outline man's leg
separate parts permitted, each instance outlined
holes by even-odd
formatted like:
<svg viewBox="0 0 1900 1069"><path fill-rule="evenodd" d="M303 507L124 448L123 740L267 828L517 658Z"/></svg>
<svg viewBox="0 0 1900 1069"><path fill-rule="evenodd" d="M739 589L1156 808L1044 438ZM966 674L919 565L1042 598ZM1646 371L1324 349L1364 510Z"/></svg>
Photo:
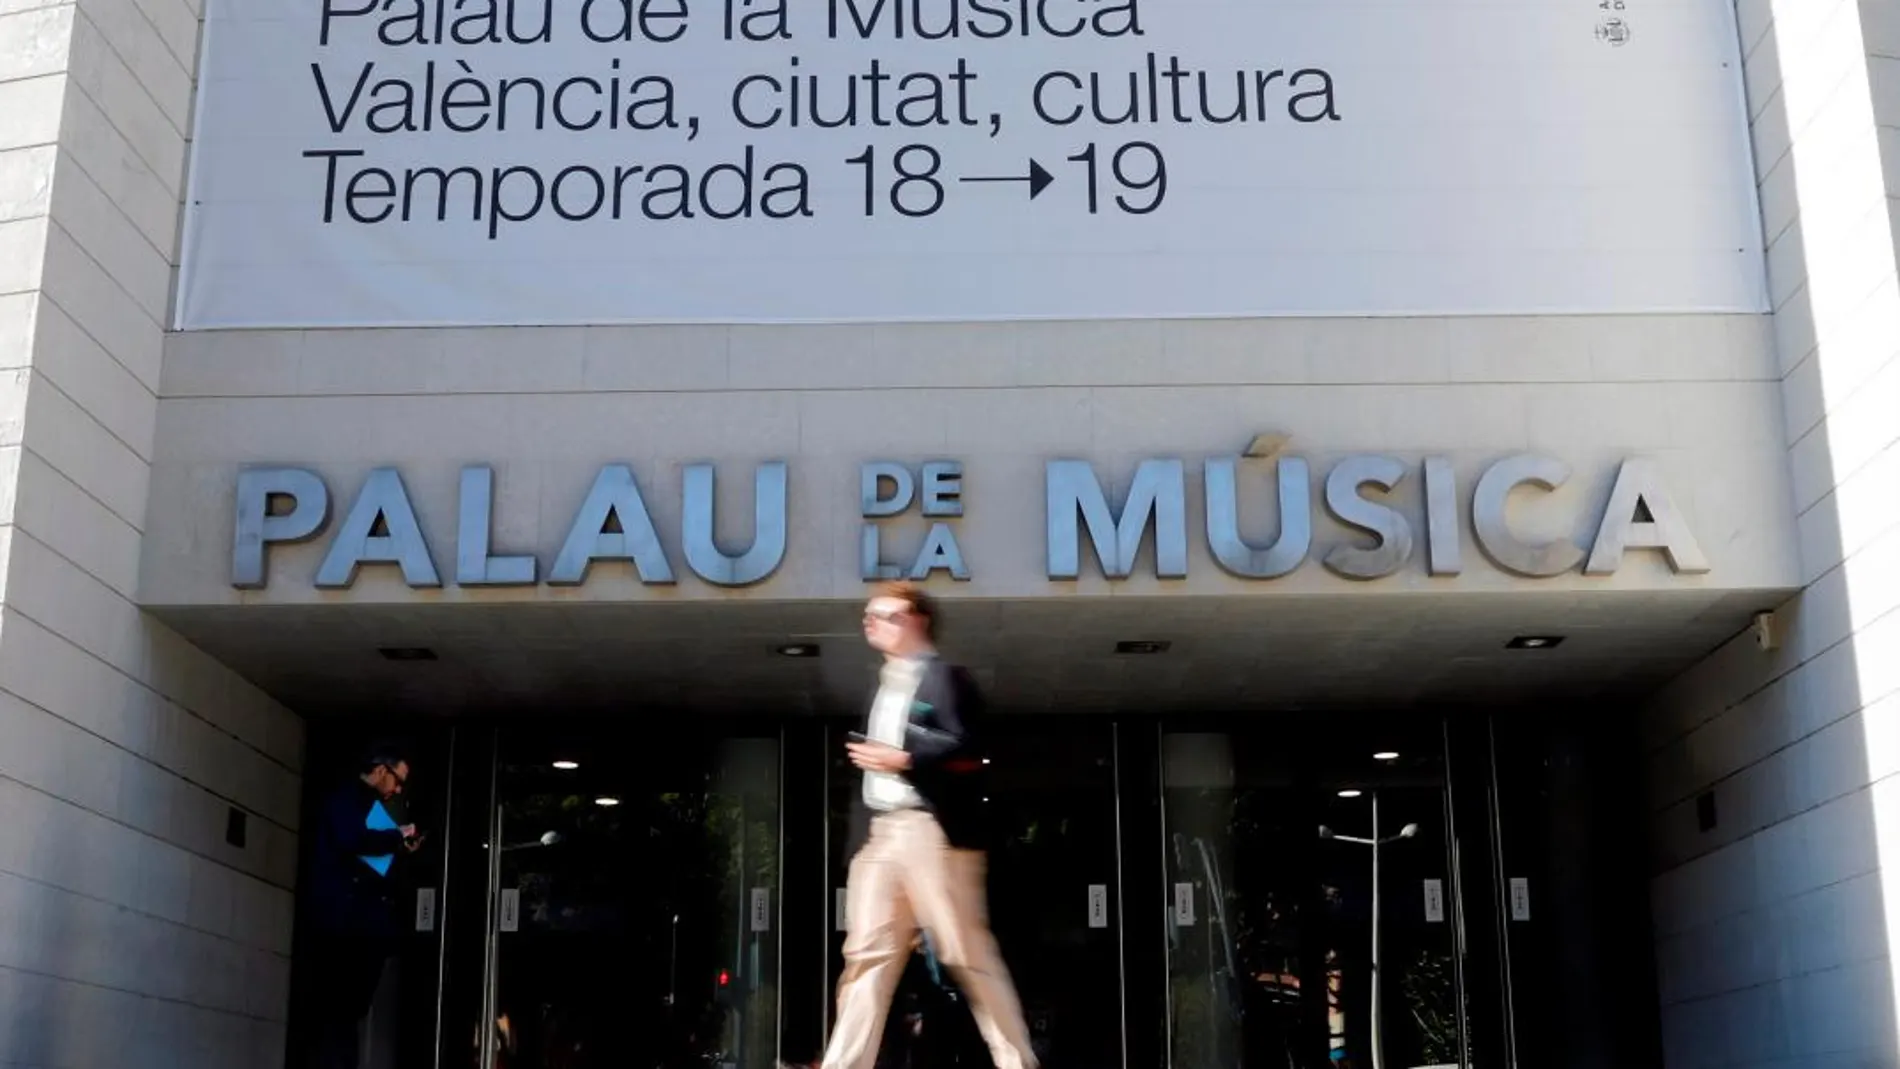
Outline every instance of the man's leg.
<svg viewBox="0 0 1900 1069"><path fill-rule="evenodd" d="M362 1026L373 1005L391 948L385 941L371 936L344 940L344 959L339 977L337 1037L340 1059L338 1064L350 1069L355 1069L360 1063L363 1043Z"/></svg>
<svg viewBox="0 0 1900 1069"><path fill-rule="evenodd" d="M1036 1069L1037 1063L1017 993L988 923L985 895L985 855L976 851L951 849L935 821L927 816L907 839L904 872L906 887L919 923L931 933L938 961L955 976L997 1069Z"/></svg>
<svg viewBox="0 0 1900 1069"><path fill-rule="evenodd" d="M340 1016L337 978L343 974L340 952L333 938L317 938L301 949L300 981L302 997L298 1069L342 1069L338 1040Z"/></svg>
<svg viewBox="0 0 1900 1069"><path fill-rule="evenodd" d="M821 1069L870 1069L874 1065L891 1001L909 956L916 926L911 907L906 898L889 821L881 817L873 822L870 838L850 865L846 891L847 934L843 949L845 963L837 991L837 1017Z"/></svg>
<svg viewBox="0 0 1900 1069"><path fill-rule="evenodd" d="M383 963L370 941L347 934L329 933L314 948L309 992L318 1018L311 1029L312 1063L319 1069L356 1069L359 1063L361 1022L369 1007Z"/></svg>

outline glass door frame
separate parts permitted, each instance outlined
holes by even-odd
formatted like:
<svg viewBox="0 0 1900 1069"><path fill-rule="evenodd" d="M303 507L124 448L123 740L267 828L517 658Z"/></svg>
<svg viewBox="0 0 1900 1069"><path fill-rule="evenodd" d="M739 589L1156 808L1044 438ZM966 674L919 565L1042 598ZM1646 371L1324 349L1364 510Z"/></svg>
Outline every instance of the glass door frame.
<svg viewBox="0 0 1900 1069"><path fill-rule="evenodd" d="M1369 710L1364 713L1339 712L1338 718L1379 717L1409 728L1415 741L1429 742L1430 756L1439 762L1435 785L1418 784L1436 793L1438 814L1443 823L1444 920L1446 924L1452 988L1448 1011L1454 1031L1458 1065L1491 1064L1482 1052L1496 1048L1476 1031L1482 1024L1472 1013L1474 994L1487 995L1493 989L1473 982L1474 967L1467 907L1474 855L1467 840L1467 830L1477 817L1489 818L1488 764L1483 770L1486 784L1479 784L1484 807L1473 813L1471 803L1458 789L1460 778L1476 771L1453 758L1460 740L1454 736L1451 717L1429 711L1382 713ZM1232 715L1147 718L1154 739L1153 796L1160 810L1157 893L1157 916L1171 910L1166 863L1168 818L1163 753L1168 735L1209 733L1257 740L1298 729L1277 713L1267 717ZM1161 1047L1154 1065L1167 1069L1206 1069L1198 1065L1177 1065L1174 1060L1176 1019L1172 1006L1172 972L1169 924L1161 923L1152 930L1161 955L1158 973L1165 989L1163 1007L1157 1020ZM1371 982L1382 991L1392 963L1382 961ZM1482 836L1474 858L1489 859L1490 837ZM1348 785L1314 782L1312 789L1325 790ZM1369 794L1378 790L1369 782L1364 785ZM1491 1015L1480 1012L1479 1019L1490 1020ZM1395 829L1381 828L1378 835Z"/></svg>
<svg viewBox="0 0 1900 1069"><path fill-rule="evenodd" d="M461 819L459 836L448 842L441 901L443 949L440 968L445 981L438 991L436 1069L459 1069L473 1053L477 1066L493 1066L499 1050L496 1030L503 935L501 930L502 850L489 848L503 841L505 812L501 795L504 752L508 734L550 729L544 724L505 718L487 718L448 725L458 759L449 805ZM800 726L792 720L751 717L696 722L690 730L695 739L740 738L770 739L777 747L778 779L775 828L778 881L771 906L772 937L777 945L772 973L778 995L773 1024L774 1053L783 1050L786 1025L787 923L786 833L796 816L788 803L793 794L785 778L791 763L788 748ZM558 726L585 729L595 722L588 717L557 721ZM601 719L602 734L626 729ZM452 991L448 979L458 975L467 978ZM473 1034L473 1052L457 1039Z"/></svg>

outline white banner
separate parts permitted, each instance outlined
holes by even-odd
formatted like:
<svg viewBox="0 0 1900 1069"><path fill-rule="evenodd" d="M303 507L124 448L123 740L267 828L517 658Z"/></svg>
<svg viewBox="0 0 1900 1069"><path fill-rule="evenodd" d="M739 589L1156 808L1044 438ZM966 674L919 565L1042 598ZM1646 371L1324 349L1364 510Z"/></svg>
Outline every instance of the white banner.
<svg viewBox="0 0 1900 1069"><path fill-rule="evenodd" d="M1733 23L1725 0L454 0L209 0L179 317L181 328L1707 311L1763 311L1763 268Z"/></svg>

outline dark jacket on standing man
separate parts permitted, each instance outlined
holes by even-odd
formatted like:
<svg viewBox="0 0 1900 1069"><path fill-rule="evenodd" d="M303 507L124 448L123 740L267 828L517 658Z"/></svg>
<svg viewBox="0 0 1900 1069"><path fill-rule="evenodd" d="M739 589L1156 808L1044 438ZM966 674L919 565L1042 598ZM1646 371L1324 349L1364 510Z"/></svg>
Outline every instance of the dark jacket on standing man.
<svg viewBox="0 0 1900 1069"><path fill-rule="evenodd" d="M400 824L406 820L399 798L384 799L367 782L355 777L335 790L324 800L315 831L311 897L315 920L323 932L345 936L390 937L398 931L396 913L396 862L405 851L399 829L373 830L370 825L375 806L381 804L391 823Z"/></svg>

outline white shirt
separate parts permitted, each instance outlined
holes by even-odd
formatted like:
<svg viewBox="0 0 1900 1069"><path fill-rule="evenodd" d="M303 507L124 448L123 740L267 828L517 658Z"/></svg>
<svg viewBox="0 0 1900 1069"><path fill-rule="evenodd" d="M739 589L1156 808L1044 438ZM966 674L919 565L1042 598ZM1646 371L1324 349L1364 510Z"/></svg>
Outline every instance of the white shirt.
<svg viewBox="0 0 1900 1069"><path fill-rule="evenodd" d="M922 659L901 658L887 661L880 672L880 685L870 713L867 735L870 739L901 749L905 748L911 705L923 675L925 663ZM877 811L920 806L922 800L915 790L901 775L868 771L864 775L863 793L866 803Z"/></svg>

